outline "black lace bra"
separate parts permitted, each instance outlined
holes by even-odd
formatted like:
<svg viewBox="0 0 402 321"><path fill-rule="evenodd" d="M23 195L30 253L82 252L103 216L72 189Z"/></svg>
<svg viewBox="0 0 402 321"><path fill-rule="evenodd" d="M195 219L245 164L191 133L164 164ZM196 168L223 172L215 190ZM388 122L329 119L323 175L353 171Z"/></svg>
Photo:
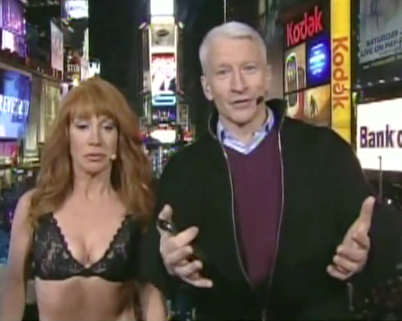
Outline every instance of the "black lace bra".
<svg viewBox="0 0 402 321"><path fill-rule="evenodd" d="M122 282L136 278L137 272L137 261L141 232L139 226L131 216L126 216L120 227L115 234L106 251L102 258L89 266L85 266L74 258L68 247L66 240L53 214L46 214L39 219L38 225L34 231L31 258L33 276L45 280L63 280L77 276L86 277L97 276L108 281L115 282Z"/></svg>

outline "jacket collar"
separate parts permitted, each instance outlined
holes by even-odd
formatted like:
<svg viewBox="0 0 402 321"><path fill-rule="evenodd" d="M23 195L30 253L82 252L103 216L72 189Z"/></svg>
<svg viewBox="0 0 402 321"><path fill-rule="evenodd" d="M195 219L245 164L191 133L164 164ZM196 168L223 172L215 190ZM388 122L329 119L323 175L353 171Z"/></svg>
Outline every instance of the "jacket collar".
<svg viewBox="0 0 402 321"><path fill-rule="evenodd" d="M266 102L266 106L270 108L273 112L277 121L275 123L275 127L279 130L281 129L287 112L287 104L285 100L281 99L272 99ZM217 136L217 126L219 118L219 115L216 108L214 108L208 119L208 131L216 140Z"/></svg>

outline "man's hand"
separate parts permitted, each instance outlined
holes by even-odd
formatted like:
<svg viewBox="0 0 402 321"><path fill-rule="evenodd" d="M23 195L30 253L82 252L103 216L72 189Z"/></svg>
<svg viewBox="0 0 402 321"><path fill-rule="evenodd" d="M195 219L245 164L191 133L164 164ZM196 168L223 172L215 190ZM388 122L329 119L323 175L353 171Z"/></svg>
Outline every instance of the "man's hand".
<svg viewBox="0 0 402 321"><path fill-rule="evenodd" d="M371 226L371 222L375 201L375 197L367 197L362 205L359 217L352 225L349 229L344 238L342 244L338 246L336 253L333 259L333 264L327 267L327 271L329 275L340 280L346 280L363 269L367 261L368 255L370 248L370 240L368 234Z"/></svg>
<svg viewBox="0 0 402 321"><path fill-rule="evenodd" d="M213 286L212 281L201 276L202 262L196 259L191 260L191 257L194 252L193 247L190 245L196 237L199 231L197 227L191 227L173 236L171 233L164 231L158 228L161 237L160 242L160 252L165 266L169 274L176 276L183 280L185 282L197 287L208 288ZM173 213L172 209L169 205L165 205L161 212L159 214L159 220L171 221Z"/></svg>

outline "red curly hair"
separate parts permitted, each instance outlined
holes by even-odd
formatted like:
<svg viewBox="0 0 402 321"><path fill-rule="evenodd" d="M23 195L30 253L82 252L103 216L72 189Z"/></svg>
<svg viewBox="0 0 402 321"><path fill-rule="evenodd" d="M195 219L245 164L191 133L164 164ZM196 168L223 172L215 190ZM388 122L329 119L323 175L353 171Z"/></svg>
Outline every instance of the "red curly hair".
<svg viewBox="0 0 402 321"><path fill-rule="evenodd" d="M113 120L118 130L118 147L116 157L111 172L111 182L114 189L127 210L143 222L149 219L153 210L154 200L151 186L152 182L152 172L149 160L145 154L139 132L139 126L137 117L131 109L123 95L111 84L99 78L94 78L83 82L68 93L62 102L60 111L45 142L41 156L41 168L36 188L33 193L31 203L29 217L34 225L40 216L58 210L71 192L73 188L74 175L71 161L68 128L74 119L95 116L105 116Z"/></svg>

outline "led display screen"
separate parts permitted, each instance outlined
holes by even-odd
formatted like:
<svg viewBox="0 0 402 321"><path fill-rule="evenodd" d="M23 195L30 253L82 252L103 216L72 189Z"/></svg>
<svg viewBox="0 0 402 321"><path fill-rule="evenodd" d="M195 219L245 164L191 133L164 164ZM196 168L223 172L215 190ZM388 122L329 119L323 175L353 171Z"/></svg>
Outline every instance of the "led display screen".
<svg viewBox="0 0 402 321"><path fill-rule="evenodd" d="M326 126L330 125L331 119L331 88L329 84L322 86L289 94L285 96L288 106L288 116L297 119L320 126Z"/></svg>
<svg viewBox="0 0 402 321"><path fill-rule="evenodd" d="M172 0L151 0L150 3L150 10L151 16L173 16L175 12L174 9L174 1Z"/></svg>
<svg viewBox="0 0 402 321"><path fill-rule="evenodd" d="M20 1L16 0L2 0L1 3L2 7L2 11L3 29L9 31L13 34L17 36L24 36L26 33L24 13L24 5Z"/></svg>
<svg viewBox="0 0 402 321"><path fill-rule="evenodd" d="M153 108L152 113L152 123L155 124L175 124L177 119L177 113L176 108L171 106L172 107L168 107L164 108L163 107Z"/></svg>
<svg viewBox="0 0 402 321"><path fill-rule="evenodd" d="M370 170L377 170L402 172L402 122L401 124L402 111L401 107L402 99L389 100L359 105L357 108L357 144L356 149L358 158L361 164L362 168Z"/></svg>
<svg viewBox="0 0 402 321"><path fill-rule="evenodd" d="M0 69L0 138L19 138L24 136L28 118L30 106L31 80L30 77L21 74L15 71Z"/></svg>
<svg viewBox="0 0 402 321"><path fill-rule="evenodd" d="M66 0L65 3L64 7L64 11L63 13L69 18L73 19L77 19L88 18L88 0Z"/></svg>
<svg viewBox="0 0 402 321"><path fill-rule="evenodd" d="M287 112L290 117L314 124L320 126L328 126L331 122L331 61L332 57L331 52L331 46L330 31L331 27L330 12L330 4L325 2L320 4L316 4L312 6L299 15L286 22L284 36L284 91L287 102L288 108Z"/></svg>
<svg viewBox="0 0 402 321"><path fill-rule="evenodd" d="M153 107L158 107L166 108L170 107L175 110L177 105L176 90L176 78L177 68L175 56L174 54L153 54L152 56L150 69L151 73L151 82L152 104Z"/></svg>
<svg viewBox="0 0 402 321"><path fill-rule="evenodd" d="M284 79L285 83L285 93L293 92L301 90L306 87L306 61L305 44L302 44L289 50L285 54L285 75Z"/></svg>
<svg viewBox="0 0 402 321"><path fill-rule="evenodd" d="M329 83L331 76L331 53L330 38L328 34L324 34L308 41L306 46L307 54L306 65L307 63L307 87L314 87L319 85Z"/></svg>

